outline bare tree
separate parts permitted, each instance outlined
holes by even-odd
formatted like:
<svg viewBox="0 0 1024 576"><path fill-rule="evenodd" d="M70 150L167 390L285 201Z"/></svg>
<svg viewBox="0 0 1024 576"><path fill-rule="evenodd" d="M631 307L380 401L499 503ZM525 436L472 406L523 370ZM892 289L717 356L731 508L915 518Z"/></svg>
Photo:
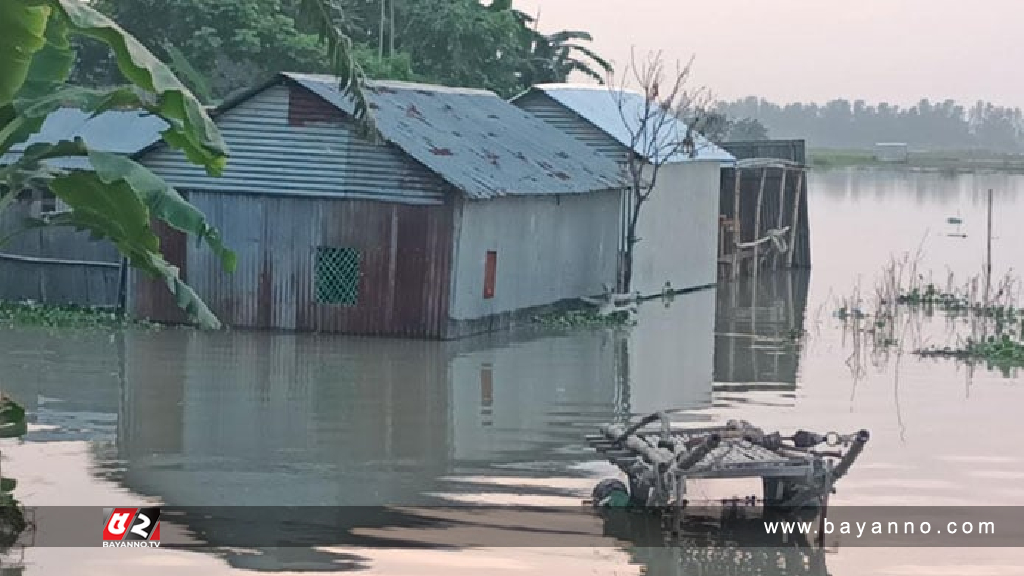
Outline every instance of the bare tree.
<svg viewBox="0 0 1024 576"><path fill-rule="evenodd" d="M702 125L707 122L713 98L707 88L690 86L693 57L684 65L677 61L674 72L666 71L662 52L651 53L642 61L638 61L634 50L630 62L619 78L610 77L608 85L629 138L629 146L624 167L626 174L629 201L625 214L624 242L619 290L621 294L631 291L635 245L642 240L636 235L642 208L656 188L661 168L667 163L677 161L686 156L694 158L707 141L697 136ZM630 89L630 85L636 86L639 91Z"/></svg>

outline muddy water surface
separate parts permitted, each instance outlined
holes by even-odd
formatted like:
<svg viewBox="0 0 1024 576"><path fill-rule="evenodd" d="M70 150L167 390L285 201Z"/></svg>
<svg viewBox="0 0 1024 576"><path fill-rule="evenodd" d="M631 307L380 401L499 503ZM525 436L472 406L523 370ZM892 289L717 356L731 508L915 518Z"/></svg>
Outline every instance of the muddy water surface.
<svg viewBox="0 0 1024 576"><path fill-rule="evenodd" d="M4 475L19 479L18 495L29 505L128 505L153 501L171 506L313 505L318 506L421 505L447 501L577 505L597 480L616 473L586 449L582 436L608 420L668 407L684 408L677 418L696 422L743 418L772 429L872 430L870 446L831 500L834 505L1024 505L1023 383L1017 375L861 348L832 313L857 285L867 293L890 256L920 251L920 271L944 282L951 271L963 280L981 270L985 244L985 189L995 188L993 253L996 276L1024 268L1024 177L1003 175L944 175L854 170L813 174L809 183L813 272L765 274L760 279L646 304L633 331L523 332L445 343L242 332L203 334L182 330L112 334L21 329L0 331L0 383L30 411L34 425L24 444L4 446ZM159 574L358 571L368 574L793 574L992 575L1024 574L1024 554L1014 549L844 549L810 557L788 550L750 549L746 555L700 560L679 549L640 549L610 540L602 548L509 548L492 541L464 550L386 550L369 547L178 551L28 548L20 561L24 574L99 574L127 568ZM954 336L942 319L914 323L914 339L940 345ZM170 528L217 546L218 529L192 520ZM699 485L694 497L718 497L723 487ZM739 495L758 488L734 483L723 489ZM387 535L388 526L367 526L367 533ZM953 215L965 221L959 228L946 222Z"/></svg>

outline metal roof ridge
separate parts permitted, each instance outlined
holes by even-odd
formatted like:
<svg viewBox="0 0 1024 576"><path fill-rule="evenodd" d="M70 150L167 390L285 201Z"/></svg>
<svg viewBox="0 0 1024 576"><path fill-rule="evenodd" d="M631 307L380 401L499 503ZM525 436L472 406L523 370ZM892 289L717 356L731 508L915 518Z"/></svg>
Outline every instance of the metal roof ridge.
<svg viewBox="0 0 1024 576"><path fill-rule="evenodd" d="M374 79L367 78L365 87L371 90L378 87L407 90L422 90L439 93L467 94L484 95L499 97L495 92L484 89L447 86L435 84L396 80ZM294 79L307 79L319 82L330 81L340 83L339 77L335 75L292 72L280 72L281 75Z"/></svg>
<svg viewBox="0 0 1024 576"><path fill-rule="evenodd" d="M571 90L600 91L606 92L610 94L615 92L640 96L644 96L643 92L637 90L620 87L612 87L602 84L597 85L580 83L544 83L537 84L531 87L544 91Z"/></svg>

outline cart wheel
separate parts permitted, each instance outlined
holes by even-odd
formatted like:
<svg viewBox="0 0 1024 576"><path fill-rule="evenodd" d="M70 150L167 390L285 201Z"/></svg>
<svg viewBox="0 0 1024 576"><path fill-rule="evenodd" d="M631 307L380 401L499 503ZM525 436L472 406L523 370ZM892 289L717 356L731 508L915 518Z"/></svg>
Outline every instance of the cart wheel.
<svg viewBox="0 0 1024 576"><path fill-rule="evenodd" d="M763 488L763 501L766 506L779 506L795 494L796 490L796 486L791 482L774 478L765 478L762 480Z"/></svg>
<svg viewBox="0 0 1024 576"><path fill-rule="evenodd" d="M629 492L625 484L617 479L604 479L595 486L592 492L592 500L594 506L601 506L601 502L610 499L609 504L614 507L618 507L622 506L629 501Z"/></svg>

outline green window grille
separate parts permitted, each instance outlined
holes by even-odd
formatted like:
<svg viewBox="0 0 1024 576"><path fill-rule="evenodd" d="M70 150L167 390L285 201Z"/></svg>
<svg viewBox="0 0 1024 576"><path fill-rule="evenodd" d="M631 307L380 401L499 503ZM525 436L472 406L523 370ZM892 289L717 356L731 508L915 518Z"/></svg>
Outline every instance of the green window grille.
<svg viewBox="0 0 1024 576"><path fill-rule="evenodd" d="M360 254L356 249L350 248L318 247L316 256L315 279L316 298L318 302L348 306L357 305L360 274Z"/></svg>

